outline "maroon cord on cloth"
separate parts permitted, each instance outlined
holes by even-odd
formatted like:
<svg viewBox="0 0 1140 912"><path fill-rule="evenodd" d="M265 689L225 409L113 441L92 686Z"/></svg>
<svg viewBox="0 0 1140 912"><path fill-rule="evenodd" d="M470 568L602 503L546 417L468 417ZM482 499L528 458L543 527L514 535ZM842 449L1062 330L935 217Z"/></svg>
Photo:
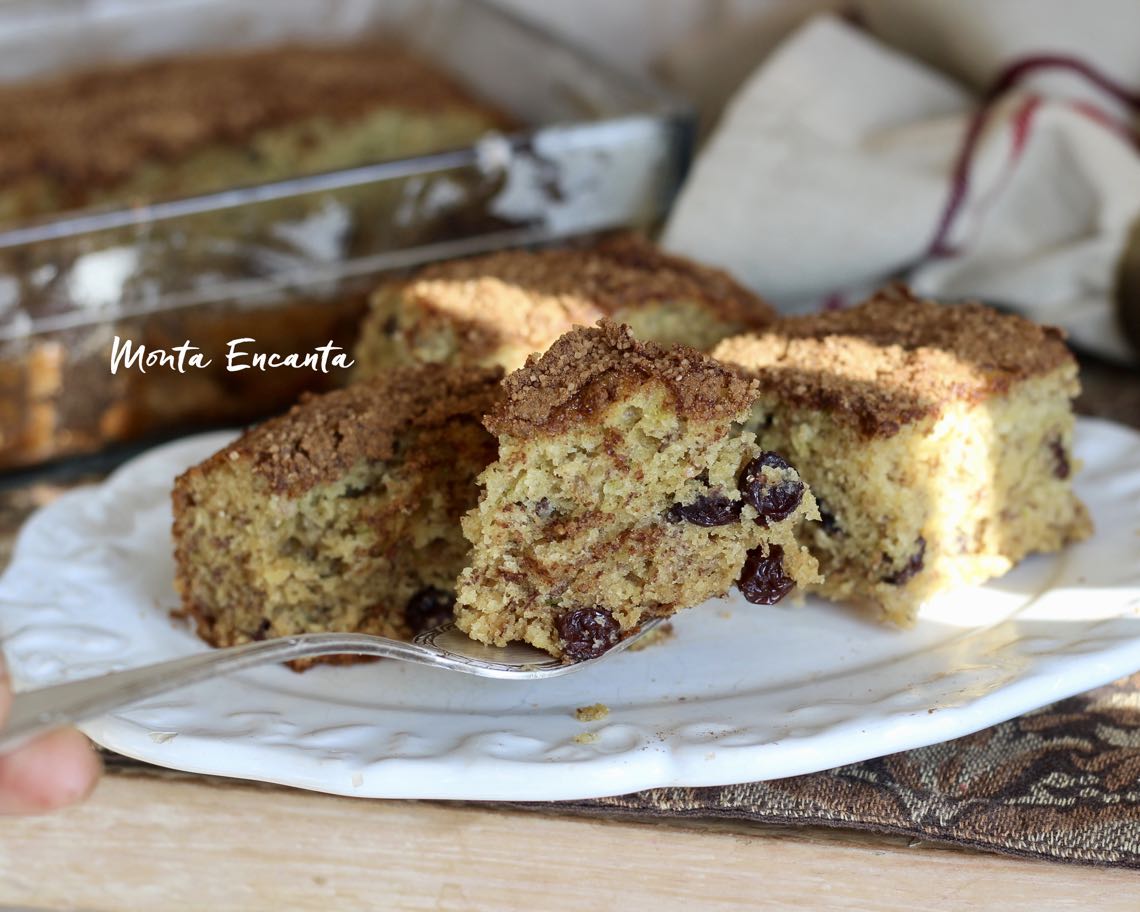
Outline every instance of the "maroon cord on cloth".
<svg viewBox="0 0 1140 912"><path fill-rule="evenodd" d="M969 122L953 169L949 194L928 252L929 256L946 257L955 255L957 251L949 244L948 237L953 223L966 198L969 188L969 176L978 141L995 103L1004 94L1035 73L1048 70L1064 70L1078 74L1134 110L1140 110L1140 93L1126 87L1082 60L1064 55L1042 55L1029 56L1013 61L1005 67L983 97L983 102ZM1037 104L1020 109L1015 122L1014 148L1017 155L1023 149L1028 133L1028 127Z"/></svg>

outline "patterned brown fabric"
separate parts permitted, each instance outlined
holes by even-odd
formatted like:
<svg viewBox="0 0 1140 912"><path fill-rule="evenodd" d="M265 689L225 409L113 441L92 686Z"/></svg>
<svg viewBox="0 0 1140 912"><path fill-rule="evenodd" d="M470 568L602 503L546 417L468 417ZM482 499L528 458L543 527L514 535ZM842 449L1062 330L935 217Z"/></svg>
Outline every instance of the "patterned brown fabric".
<svg viewBox="0 0 1140 912"><path fill-rule="evenodd" d="M1130 678L954 741L799 777L718 788L662 789L591 801L514 805L544 812L553 810L609 817L734 819L766 824L823 825L888 832L993 851L1056 860L1140 868L1140 672ZM1080 410L1140 427L1140 373L1086 363L1081 373L1086 390ZM6 562L16 529L29 512L75 482L45 480L0 491L0 567ZM115 758L107 769L138 768L138 761Z"/></svg>
<svg viewBox="0 0 1140 912"><path fill-rule="evenodd" d="M874 830L1019 855L1140 868L1140 674L1109 687L1077 697L961 739L805 776L717 788L659 789L614 798L560 803L559 808L575 812L638 817L684 817L745 819L767 824L811 824Z"/></svg>

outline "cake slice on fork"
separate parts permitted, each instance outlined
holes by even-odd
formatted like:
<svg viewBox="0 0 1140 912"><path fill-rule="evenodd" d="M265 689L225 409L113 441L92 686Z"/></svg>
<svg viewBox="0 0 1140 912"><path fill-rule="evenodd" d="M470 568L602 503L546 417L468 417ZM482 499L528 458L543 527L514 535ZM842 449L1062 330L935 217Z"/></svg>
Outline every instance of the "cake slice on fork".
<svg viewBox="0 0 1140 912"><path fill-rule="evenodd" d="M479 506L464 518L464 532L473 545L470 565L459 578L456 612L457 626L477 640L498 645L521 640L571 661L594 657L637 629L644 619L666 616L724 593L736 582L749 600L770 605L796 586L818 582L816 559L796 541L796 528L818 516L814 499L794 469L776 454L763 451L740 423L749 416L758 387L693 349L636 342L628 327L603 321L598 327L574 329L505 380L504 393L484 423L499 438L499 457L479 478L483 490Z"/></svg>

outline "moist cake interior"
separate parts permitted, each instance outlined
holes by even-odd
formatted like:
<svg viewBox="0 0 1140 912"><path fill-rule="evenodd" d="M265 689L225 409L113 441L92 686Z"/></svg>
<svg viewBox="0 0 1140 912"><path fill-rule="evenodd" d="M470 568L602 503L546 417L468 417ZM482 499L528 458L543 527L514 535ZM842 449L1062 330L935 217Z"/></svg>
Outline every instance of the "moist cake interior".
<svg viewBox="0 0 1140 912"><path fill-rule="evenodd" d="M457 605L457 625L475 639L500 645L519 639L568 659L590 658L635 630L644 618L664 616L722 594L744 574L742 587L755 602L773 603L799 583L816 581L816 562L795 540L796 525L817 516L813 498L794 471L773 454L764 454L740 424L756 392L751 385L693 350L636 343L627 328L608 323L566 335L546 354L507 379L505 395L486 422L499 438L499 459L479 478L483 489L479 507L465 516L464 531L473 544L472 565L461 575Z"/></svg>
<svg viewBox="0 0 1140 912"><path fill-rule="evenodd" d="M479 421L497 396L501 373L492 369L396 371L378 380L303 401L288 414L261 425L177 480L174 494L177 583L185 608L197 619L199 635L215 645L224 646L267 637L319 631L356 631L401 638L450 618L456 577L466 562L468 546L460 530L460 516L476 502L475 476L495 457L495 441Z"/></svg>
<svg viewBox="0 0 1140 912"><path fill-rule="evenodd" d="M781 320L764 334L725 341L714 354L742 366L761 383L761 392L748 425L765 446L781 451L799 469L817 497L823 521L807 537L826 577L817 589L828 598L857 603L903 626L913 622L918 606L935 594L1004 574L1029 553L1055 550L1090 533L1088 514L1072 492L1072 399L1078 391L1076 364L1057 331L974 304L942 306L895 288L850 311Z"/></svg>

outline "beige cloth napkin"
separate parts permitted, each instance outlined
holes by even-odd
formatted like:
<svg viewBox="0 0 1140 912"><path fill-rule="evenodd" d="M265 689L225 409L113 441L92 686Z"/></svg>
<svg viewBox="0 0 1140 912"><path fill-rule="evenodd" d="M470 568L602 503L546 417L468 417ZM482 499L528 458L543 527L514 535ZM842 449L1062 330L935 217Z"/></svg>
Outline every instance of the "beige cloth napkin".
<svg viewBox="0 0 1140 912"><path fill-rule="evenodd" d="M890 277L904 276L923 294L951 300L974 296L1068 328L1076 345L1123 360L1132 355L1116 323L1115 274L1131 224L1140 216L1140 165L1135 128L1140 102L1140 3L1118 0L1074 4L1063 0L959 0L865 0L855 17L859 25L831 15L818 15L793 33L752 73L732 99L681 193L664 233L666 247L725 266L786 311L846 305Z"/></svg>

